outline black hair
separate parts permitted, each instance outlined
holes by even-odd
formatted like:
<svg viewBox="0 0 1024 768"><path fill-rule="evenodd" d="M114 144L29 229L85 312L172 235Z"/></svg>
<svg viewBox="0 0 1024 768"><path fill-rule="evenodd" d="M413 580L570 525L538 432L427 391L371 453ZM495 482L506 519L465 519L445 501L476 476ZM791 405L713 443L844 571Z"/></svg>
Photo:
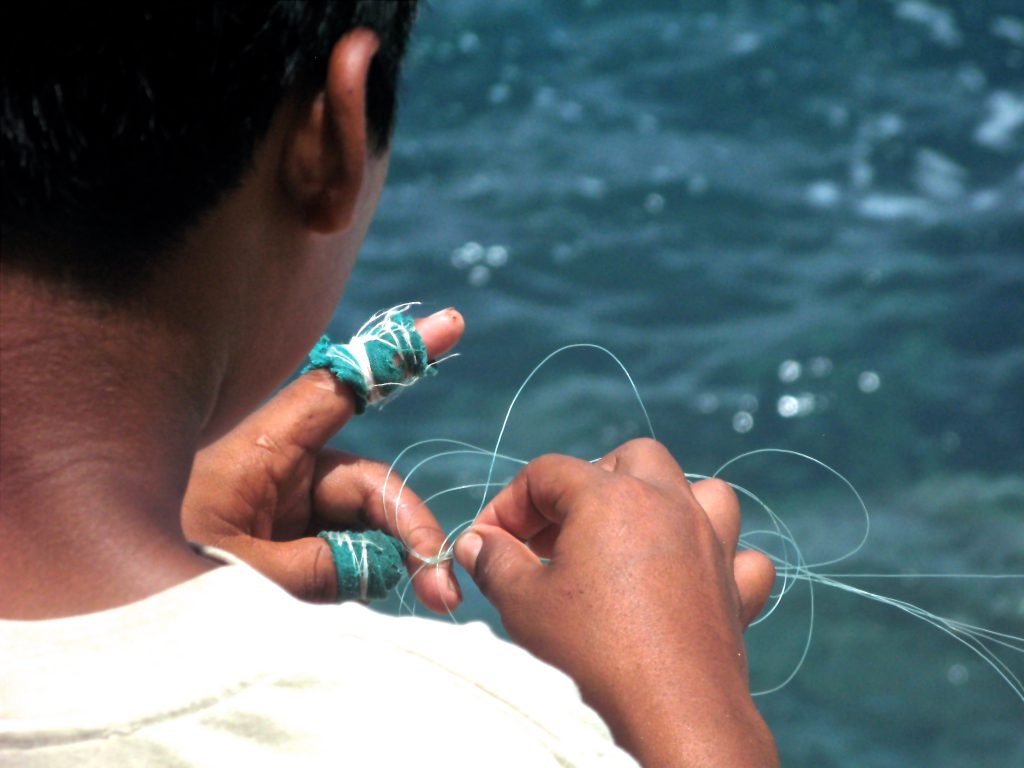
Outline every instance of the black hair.
<svg viewBox="0 0 1024 768"><path fill-rule="evenodd" d="M373 151L381 151L389 141L395 114L398 71L416 9L415 0L133 0L127 3L30 1L4 4L0 20L3 72L0 100L3 250L5 260L18 259L23 249L48 255L24 267L107 293L135 285L151 271L154 258L240 180L284 95L294 89L312 92L323 86L332 45L351 28L366 27L377 33L381 44L368 73L366 110Z"/></svg>

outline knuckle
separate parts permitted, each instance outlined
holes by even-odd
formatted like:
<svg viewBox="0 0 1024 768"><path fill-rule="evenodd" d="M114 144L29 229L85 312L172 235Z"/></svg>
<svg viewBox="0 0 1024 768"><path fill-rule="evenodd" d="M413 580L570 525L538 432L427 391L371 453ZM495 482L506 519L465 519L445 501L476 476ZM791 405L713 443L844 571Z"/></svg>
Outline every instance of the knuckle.
<svg viewBox="0 0 1024 768"><path fill-rule="evenodd" d="M548 453L540 456L529 462L528 467L531 471L540 473L557 470L564 467L565 463L566 457L560 454Z"/></svg>
<svg viewBox="0 0 1024 768"><path fill-rule="evenodd" d="M665 445L652 437L640 437L626 442L611 454L618 460L625 460L629 465L636 466L659 467L663 471L672 470L681 472L678 462Z"/></svg>
<svg viewBox="0 0 1024 768"><path fill-rule="evenodd" d="M662 443L651 437L640 437L632 439L623 445L624 449L637 452L654 452L667 453L667 450Z"/></svg>
<svg viewBox="0 0 1024 768"><path fill-rule="evenodd" d="M545 454L529 462L524 470L523 478L530 487L535 483L543 485L549 485L553 483L560 489L560 493L569 492L590 466L587 462L580 459L559 454Z"/></svg>
<svg viewBox="0 0 1024 768"><path fill-rule="evenodd" d="M740 502L738 495L729 483L719 478L710 478L701 481L694 485L700 485L702 496L706 495L708 498L713 499L715 503L725 505L729 508L734 510L738 513Z"/></svg>
<svg viewBox="0 0 1024 768"><path fill-rule="evenodd" d="M667 448L660 442L654 438L648 437L641 437L630 440L621 447L624 454L637 458L645 457L648 458L655 458L659 460L672 459L671 455Z"/></svg>

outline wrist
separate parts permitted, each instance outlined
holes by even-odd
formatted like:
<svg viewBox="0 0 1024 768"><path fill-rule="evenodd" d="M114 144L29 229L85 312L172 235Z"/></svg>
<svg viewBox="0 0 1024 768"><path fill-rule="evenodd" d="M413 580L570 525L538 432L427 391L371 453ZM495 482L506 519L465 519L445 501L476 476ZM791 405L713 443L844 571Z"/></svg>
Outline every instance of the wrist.
<svg viewBox="0 0 1024 768"><path fill-rule="evenodd" d="M649 721L632 731L630 744L622 744L645 766L699 766L703 768L776 768L779 764L774 738L753 703L728 704L724 702L701 700L681 711L674 713L666 713L662 720Z"/></svg>
<svg viewBox="0 0 1024 768"><path fill-rule="evenodd" d="M656 686L646 685L637 680L616 690L614 695L590 702L607 720L617 742L645 766L692 766L732 768L775 768L779 763L773 736L756 707L746 687L728 682L663 675Z"/></svg>

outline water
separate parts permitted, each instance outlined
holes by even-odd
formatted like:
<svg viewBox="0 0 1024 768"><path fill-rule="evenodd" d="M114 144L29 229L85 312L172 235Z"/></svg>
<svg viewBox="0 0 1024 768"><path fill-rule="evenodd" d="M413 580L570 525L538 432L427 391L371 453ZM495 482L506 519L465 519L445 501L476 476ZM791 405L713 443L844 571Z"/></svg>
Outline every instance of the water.
<svg viewBox="0 0 1024 768"><path fill-rule="evenodd" d="M917 580L912 573L1024 573L1024 38L1021 0L954 2L573 2L446 0L424 12L410 58L389 183L374 228L331 329L343 336L378 308L411 299L462 309L469 325L461 357L446 364L442 376L344 431L336 444L389 461L413 440L442 436L490 445L514 390L537 361L562 343L595 342L609 346L629 365L661 438L689 471L708 472L741 451L770 445L810 453L844 472L863 493L873 513L873 535L862 553L836 571L909 573L906 579L853 582L951 617L1024 636L1024 581ZM955 641L891 608L820 587L814 641L804 669L786 689L758 700L788 766L1024 766L1024 704L985 666ZM592 458L641 431L642 417L614 363L574 351L542 371L512 420L505 448L524 458L555 450ZM760 492L791 525L809 559L824 560L855 544L860 532L855 501L826 473L785 457L761 457L730 470L728 477ZM807 594L796 589L770 621L748 634L754 687L769 687L788 674L806 634ZM413 483L421 493L481 477L483 464L468 462L428 468ZM448 526L476 511L472 497L437 505ZM461 617L495 619L475 594ZM763 527L765 519L746 505L748 527ZM1007 654L1015 672L1024 675L1020 654Z"/></svg>

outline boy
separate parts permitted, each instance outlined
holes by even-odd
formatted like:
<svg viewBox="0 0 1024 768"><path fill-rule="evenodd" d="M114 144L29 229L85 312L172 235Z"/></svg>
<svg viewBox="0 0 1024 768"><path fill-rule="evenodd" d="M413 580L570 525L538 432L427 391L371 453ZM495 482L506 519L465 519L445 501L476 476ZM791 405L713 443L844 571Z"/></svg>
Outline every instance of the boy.
<svg viewBox="0 0 1024 768"><path fill-rule="evenodd" d="M254 411L300 361L330 318L368 226L386 174L397 71L414 11L411 2L137 4L112 9L34 4L17 19L4 9L2 330L0 496L0 763L24 765L402 764L513 765L627 765L686 765L761 766L776 763L773 742L749 695L741 633L767 599L774 574L766 557L735 550L740 521L736 496L721 482L688 483L674 460L653 441L628 442L594 465L561 455L538 458L497 496L457 546L456 556L499 611L511 637L534 657L476 628L381 616L360 605L316 606L335 597L337 585L329 548L310 529L366 526L398 533L418 552L437 553L444 536L430 513L409 494L389 521L399 483L378 463L323 448L357 407L352 390L321 371L306 374ZM424 569L413 580L419 598L436 612L457 604L460 592L449 570ZM416 323L431 358L455 345L463 329L459 313L447 309Z"/></svg>

